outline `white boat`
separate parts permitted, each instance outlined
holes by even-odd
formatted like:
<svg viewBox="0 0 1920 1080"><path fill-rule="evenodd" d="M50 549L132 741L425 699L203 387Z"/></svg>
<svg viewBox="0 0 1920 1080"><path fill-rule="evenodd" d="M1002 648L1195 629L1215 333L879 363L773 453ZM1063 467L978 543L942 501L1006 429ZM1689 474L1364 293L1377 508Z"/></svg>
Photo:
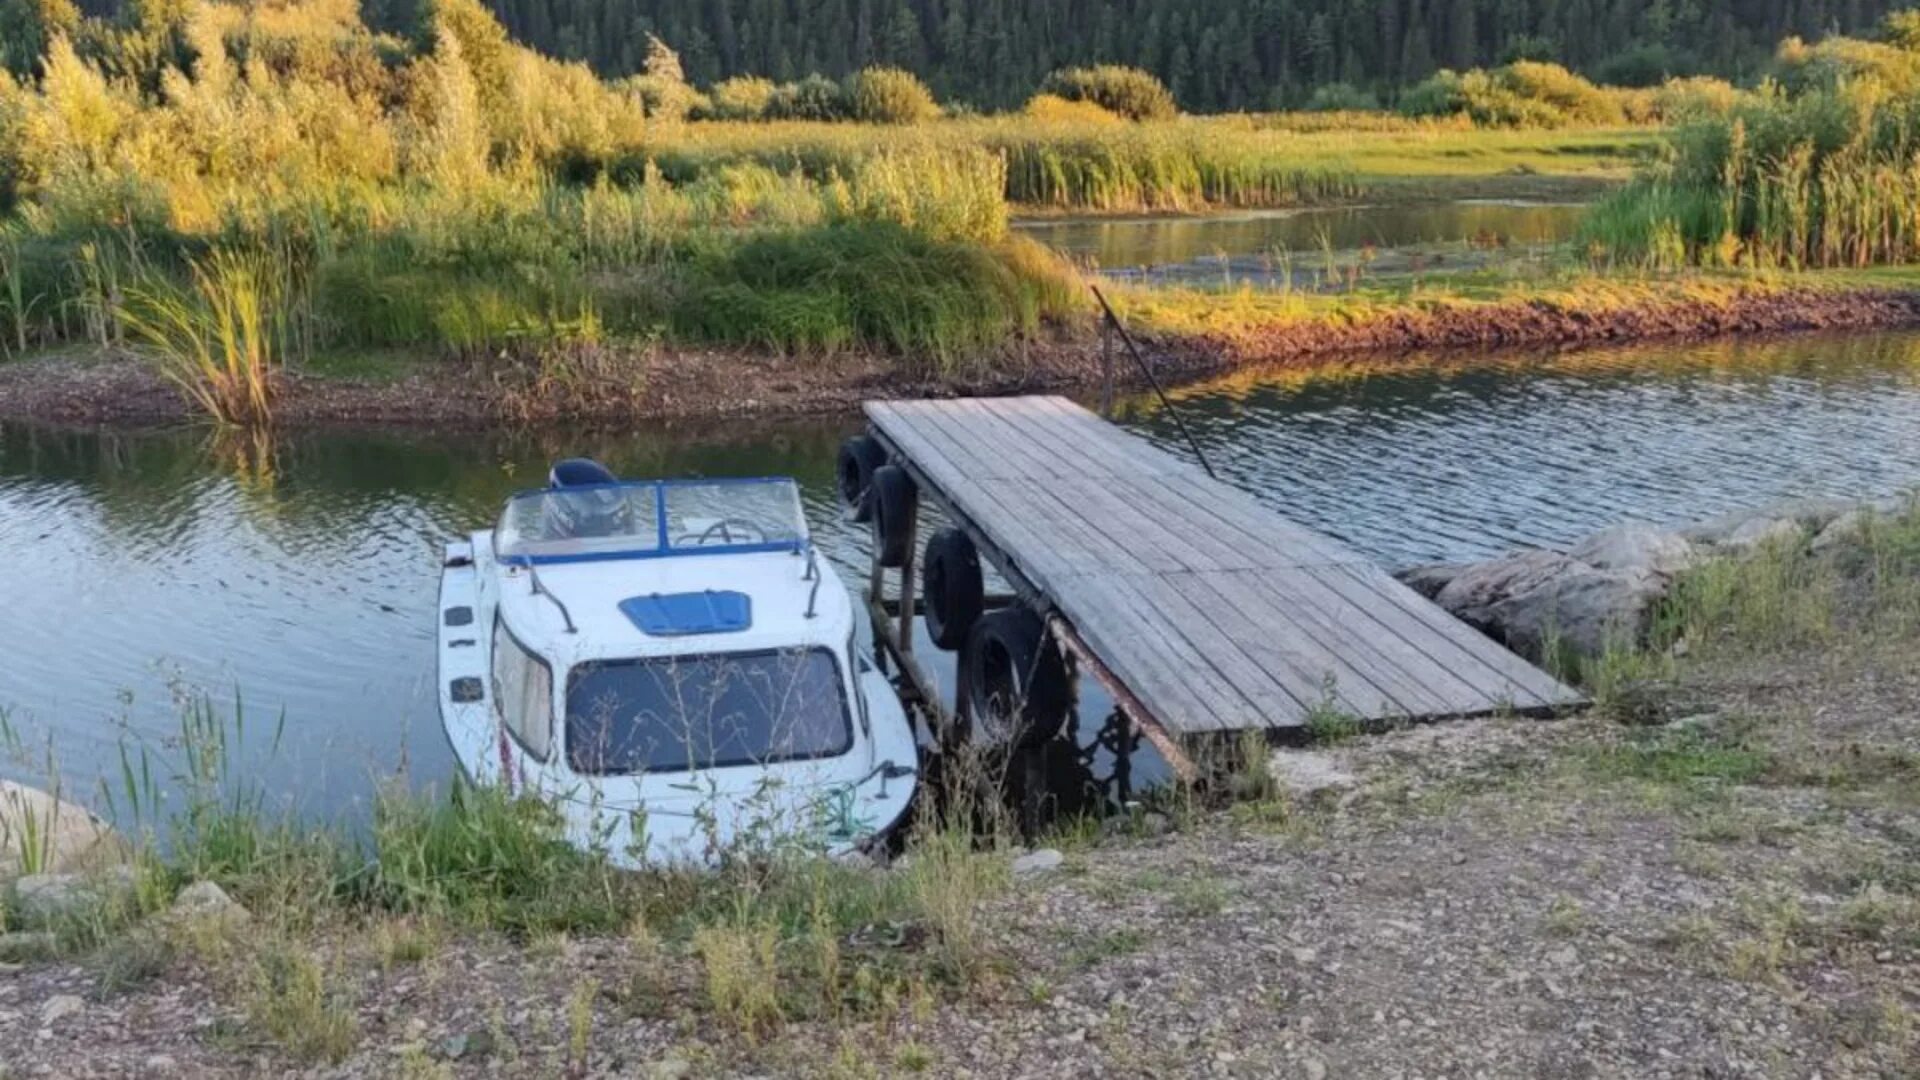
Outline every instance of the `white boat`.
<svg viewBox="0 0 1920 1080"><path fill-rule="evenodd" d="M556 464L548 487L510 497L496 527L446 547L439 605L439 682L443 725L461 767L470 779L537 793L561 809L571 841L624 865L711 864L729 856L796 849L837 857L869 849L899 824L916 789L917 759L913 731L892 685L855 644L854 604L844 585L812 546L795 481L788 478L620 481L594 462L577 459Z"/></svg>

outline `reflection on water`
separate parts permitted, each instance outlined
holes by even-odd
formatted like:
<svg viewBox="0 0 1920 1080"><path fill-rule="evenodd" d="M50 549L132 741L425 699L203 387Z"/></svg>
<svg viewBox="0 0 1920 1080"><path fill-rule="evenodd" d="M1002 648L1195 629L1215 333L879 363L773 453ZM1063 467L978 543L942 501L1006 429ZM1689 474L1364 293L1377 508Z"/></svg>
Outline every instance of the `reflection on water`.
<svg viewBox="0 0 1920 1080"><path fill-rule="evenodd" d="M1457 359L1428 364L1362 362L1317 375L1247 372L1178 392L1175 399L1218 472L1291 518L1346 540L1391 566L1484 556L1520 545L1562 544L1625 517L1676 524L1790 495L1888 495L1920 482L1920 333L1808 337ZM1140 401L1130 423L1174 452L1187 453L1170 418Z"/></svg>
<svg viewBox="0 0 1920 1080"><path fill-rule="evenodd" d="M552 458L585 452L632 476L794 474L802 483L814 532L851 582L865 565L865 528L844 525L831 501L833 452L856 418L783 424L747 420L590 438L332 432L291 434L268 446L210 443L202 432L95 433L0 425L0 545L15 567L0 618L0 703L26 731L50 731L68 776L90 778L117 765L117 742L129 732L158 741L174 729L173 687L242 688L250 718L286 717L285 746L269 782L315 808L351 814L379 775L406 763L416 779L443 778L450 767L432 699L432 608L442 543L490 520L509 491L540 483ZM1920 334L1898 334L1590 353L1375 371L1359 365L1327 378L1248 374L1178 394L1221 474L1289 516L1343 537L1390 565L1487 553L1521 542L1563 541L1627 515L1672 522L1792 493L1886 493L1920 478ZM1183 454L1169 420L1146 402L1125 421Z"/></svg>
<svg viewBox="0 0 1920 1080"><path fill-rule="evenodd" d="M1585 207L1579 205L1480 200L1450 202L1249 212L1188 217L1046 219L1021 222L1017 227L1026 235L1060 251L1106 269L1174 266L1224 256L1287 257L1304 264L1329 248L1340 252L1368 247L1388 249L1414 245L1468 243L1481 246L1532 246L1556 243L1571 236Z"/></svg>

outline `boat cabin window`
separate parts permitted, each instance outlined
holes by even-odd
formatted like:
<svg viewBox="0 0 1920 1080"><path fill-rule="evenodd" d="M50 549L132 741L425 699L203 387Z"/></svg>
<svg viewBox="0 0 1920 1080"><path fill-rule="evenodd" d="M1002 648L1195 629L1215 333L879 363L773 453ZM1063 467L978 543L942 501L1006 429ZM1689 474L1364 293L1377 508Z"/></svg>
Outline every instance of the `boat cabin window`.
<svg viewBox="0 0 1920 1080"><path fill-rule="evenodd" d="M550 755L553 729L552 674L546 663L522 647L506 628L504 622L496 620L492 653L495 711L502 723L529 754L544 762Z"/></svg>
<svg viewBox="0 0 1920 1080"><path fill-rule="evenodd" d="M852 734L843 678L830 650L821 648L585 662L573 667L567 679L566 753L574 772L595 775L680 771L756 765L837 756L851 749Z"/></svg>

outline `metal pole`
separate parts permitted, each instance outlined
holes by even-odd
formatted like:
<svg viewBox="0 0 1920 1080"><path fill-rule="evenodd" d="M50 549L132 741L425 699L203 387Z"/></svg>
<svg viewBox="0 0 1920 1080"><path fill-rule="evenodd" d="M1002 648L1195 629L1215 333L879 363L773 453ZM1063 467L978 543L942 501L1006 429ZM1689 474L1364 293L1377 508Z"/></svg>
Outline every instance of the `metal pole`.
<svg viewBox="0 0 1920 1080"><path fill-rule="evenodd" d="M1162 403L1174 420L1176 425L1210 478L1218 479L1205 454L1187 426L1182 416L1168 397L1152 369L1098 287L1090 286L1091 291L1101 305L1106 318L1118 333L1134 360Z"/></svg>
<svg viewBox="0 0 1920 1080"><path fill-rule="evenodd" d="M1110 319L1103 317L1101 325L1102 352L1102 367L1104 384L1102 415L1111 421L1113 414L1115 390L1115 379L1112 360L1112 331Z"/></svg>

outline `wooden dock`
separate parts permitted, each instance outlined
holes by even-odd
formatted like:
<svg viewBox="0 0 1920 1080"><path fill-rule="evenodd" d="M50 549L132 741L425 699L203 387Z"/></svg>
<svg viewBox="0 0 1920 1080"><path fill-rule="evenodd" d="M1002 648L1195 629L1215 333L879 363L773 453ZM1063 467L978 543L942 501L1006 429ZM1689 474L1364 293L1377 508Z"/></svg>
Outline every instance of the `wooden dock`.
<svg viewBox="0 0 1920 1080"><path fill-rule="evenodd" d="M1581 702L1579 695L1409 589L1345 544L1292 523L1245 494L1061 397L872 402L865 406L872 432L929 498L972 535L981 553L1083 659L1157 742L1212 733L1299 727L1318 711L1331 710L1365 721L1547 712Z"/></svg>

